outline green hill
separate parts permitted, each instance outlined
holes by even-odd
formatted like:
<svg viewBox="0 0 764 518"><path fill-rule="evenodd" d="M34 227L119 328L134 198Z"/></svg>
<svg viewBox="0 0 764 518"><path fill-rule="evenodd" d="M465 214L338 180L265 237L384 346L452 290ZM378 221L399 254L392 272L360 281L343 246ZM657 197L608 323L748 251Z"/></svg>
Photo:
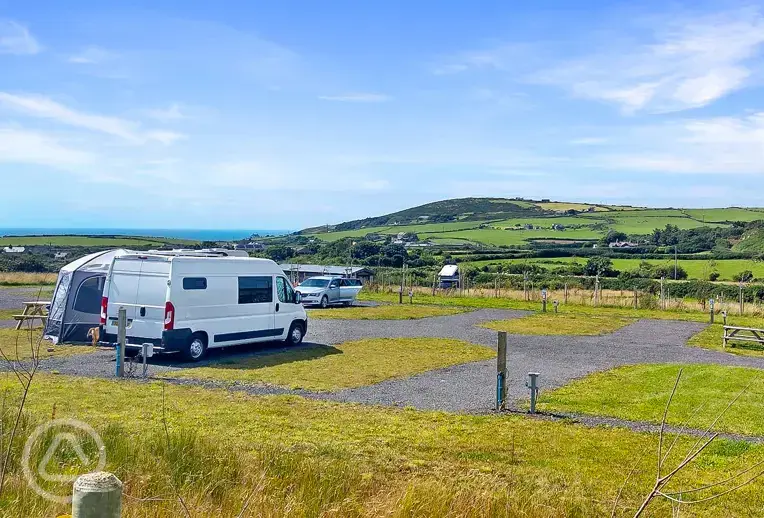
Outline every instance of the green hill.
<svg viewBox="0 0 764 518"><path fill-rule="evenodd" d="M738 242L733 245L732 250L743 252L764 252L764 225L747 231L743 234Z"/></svg>
<svg viewBox="0 0 764 518"><path fill-rule="evenodd" d="M435 202L385 215L303 230L301 234L329 241L352 237L363 237L369 234L394 235L401 233L412 233L435 244L479 244L493 246L511 245L526 246L533 242L571 243L598 241L611 231L634 237L651 235L655 229L663 229L668 225L684 230L706 227L730 227L736 222L747 223L764 219L764 210L737 207L708 209L652 208L520 199L488 198L461 198ZM752 235L735 245L743 251L761 247L761 236Z"/></svg>

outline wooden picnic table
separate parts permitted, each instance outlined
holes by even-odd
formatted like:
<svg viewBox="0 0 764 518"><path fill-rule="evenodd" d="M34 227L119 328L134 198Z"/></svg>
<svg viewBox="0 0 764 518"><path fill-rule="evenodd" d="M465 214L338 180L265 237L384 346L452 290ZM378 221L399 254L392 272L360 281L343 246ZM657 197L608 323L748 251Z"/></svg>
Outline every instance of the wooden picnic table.
<svg viewBox="0 0 764 518"><path fill-rule="evenodd" d="M726 348L729 341L738 340L736 341L753 342L757 343L761 346L764 346L764 329L733 326L724 326L723 344L723 348Z"/></svg>
<svg viewBox="0 0 764 518"><path fill-rule="evenodd" d="M51 303L46 301L30 301L28 302L23 302L24 308L21 315L13 315L13 318L18 321L16 326L16 330L20 330L24 322L29 320L33 321L39 319L44 325L48 317L47 306Z"/></svg>

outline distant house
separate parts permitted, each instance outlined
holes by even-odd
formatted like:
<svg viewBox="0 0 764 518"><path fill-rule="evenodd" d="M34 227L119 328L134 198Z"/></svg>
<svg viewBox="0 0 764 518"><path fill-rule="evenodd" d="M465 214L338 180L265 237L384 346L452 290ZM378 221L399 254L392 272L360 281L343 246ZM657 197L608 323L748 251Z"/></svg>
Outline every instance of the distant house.
<svg viewBox="0 0 764 518"><path fill-rule="evenodd" d="M262 243L250 241L246 243L240 243L235 246L235 250L251 250L260 251L265 249L265 247Z"/></svg>
<svg viewBox="0 0 764 518"><path fill-rule="evenodd" d="M609 243L609 247L612 248L633 248L638 246L638 243L631 242L625 241L617 241Z"/></svg>
<svg viewBox="0 0 764 518"><path fill-rule="evenodd" d="M534 229L534 225L530 224L525 224L524 227L527 230L532 230Z"/></svg>
<svg viewBox="0 0 764 518"><path fill-rule="evenodd" d="M352 267L348 266L314 265L316 264L299 264L285 263L279 265L284 272L293 282L300 283L308 278L320 276L345 276L360 279L363 283L367 283L371 278L373 274L371 270L365 267L357 266Z"/></svg>
<svg viewBox="0 0 764 518"><path fill-rule="evenodd" d="M457 265L445 265L441 270L438 275L438 283L440 288L452 288L459 287L459 270Z"/></svg>
<svg viewBox="0 0 764 518"><path fill-rule="evenodd" d="M55 253L54 254L54 258L57 259L64 259L70 254L67 252L57 252Z"/></svg>
<svg viewBox="0 0 764 518"><path fill-rule="evenodd" d="M554 224L553 226L552 224L552 229L558 231L564 231L565 229L565 227L563 225L559 224Z"/></svg>
<svg viewBox="0 0 764 518"><path fill-rule="evenodd" d="M22 253L25 251L25 247L21 246L17 246L19 247L5 247L3 248L3 252L8 253Z"/></svg>

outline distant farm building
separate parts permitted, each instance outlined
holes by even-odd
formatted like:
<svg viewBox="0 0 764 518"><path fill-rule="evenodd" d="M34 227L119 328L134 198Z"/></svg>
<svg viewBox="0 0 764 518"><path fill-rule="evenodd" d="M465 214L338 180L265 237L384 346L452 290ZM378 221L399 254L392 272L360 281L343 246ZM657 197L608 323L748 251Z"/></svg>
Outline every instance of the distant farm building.
<svg viewBox="0 0 764 518"><path fill-rule="evenodd" d="M22 253L25 251L25 247L21 246L15 247L10 246L12 247L4 247L3 250L4 253Z"/></svg>
<svg viewBox="0 0 764 518"><path fill-rule="evenodd" d="M445 265L441 270L438 275L438 281L440 288L454 288L459 287L459 270L457 265Z"/></svg>
<svg viewBox="0 0 764 518"><path fill-rule="evenodd" d="M633 248L638 246L638 243L631 242L627 241L617 241L609 243L609 247L612 248Z"/></svg>
<svg viewBox="0 0 764 518"><path fill-rule="evenodd" d="M357 278L366 283L371 279L373 272L366 267L354 266L356 267L307 264L296 264L287 263L279 265L285 274L294 282L300 283L308 278L320 276L341 276Z"/></svg>
<svg viewBox="0 0 764 518"><path fill-rule="evenodd" d="M235 250L250 250L261 251L266 247L262 243L256 242L248 242L246 243L240 243L235 246Z"/></svg>
<svg viewBox="0 0 764 518"><path fill-rule="evenodd" d="M64 259L69 255L68 252L57 252L55 253L54 254L54 258L57 259Z"/></svg>

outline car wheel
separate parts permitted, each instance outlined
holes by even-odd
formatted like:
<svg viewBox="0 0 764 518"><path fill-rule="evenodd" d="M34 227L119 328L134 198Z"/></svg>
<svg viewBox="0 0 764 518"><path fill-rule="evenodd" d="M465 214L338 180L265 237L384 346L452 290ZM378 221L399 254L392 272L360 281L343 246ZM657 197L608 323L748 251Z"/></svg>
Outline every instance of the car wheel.
<svg viewBox="0 0 764 518"><path fill-rule="evenodd" d="M303 341L304 335L303 326L298 322L293 322L286 337L286 341L288 345L297 345Z"/></svg>
<svg viewBox="0 0 764 518"><path fill-rule="evenodd" d="M328 299L325 295L321 300L320 305L321 308L326 309L328 306Z"/></svg>
<svg viewBox="0 0 764 518"><path fill-rule="evenodd" d="M195 362L203 359L207 351L207 341L204 335L195 332L189 339L186 348L183 352L184 359L190 361Z"/></svg>

